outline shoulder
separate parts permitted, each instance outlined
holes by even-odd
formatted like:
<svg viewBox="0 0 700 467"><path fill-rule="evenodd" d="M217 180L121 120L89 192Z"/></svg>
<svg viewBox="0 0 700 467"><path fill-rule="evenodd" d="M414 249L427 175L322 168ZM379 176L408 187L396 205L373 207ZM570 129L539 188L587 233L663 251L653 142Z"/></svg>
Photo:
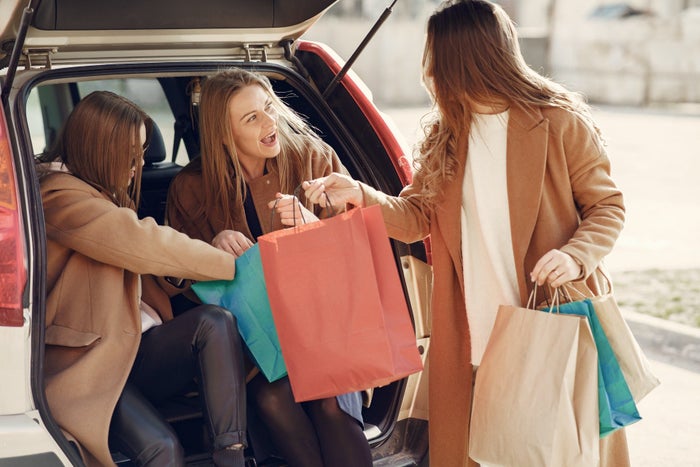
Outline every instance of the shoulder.
<svg viewBox="0 0 700 467"><path fill-rule="evenodd" d="M543 117L548 120L549 124L550 132L557 134L572 132L581 132L584 134L591 134L593 130L590 125L590 123L586 121L582 115L571 110L558 107L545 107L541 109Z"/></svg>
<svg viewBox="0 0 700 467"><path fill-rule="evenodd" d="M316 144L308 143L306 153L314 176L319 176L324 175L333 171L340 171L345 172L345 170L336 151L328 144L320 139Z"/></svg>
<svg viewBox="0 0 700 467"><path fill-rule="evenodd" d="M192 187L194 186L201 187L202 172L201 157L197 157L192 160L181 170L177 174L173 179L170 186L176 186L180 189L186 189L186 187Z"/></svg>
<svg viewBox="0 0 700 467"><path fill-rule="evenodd" d="M41 194L45 197L53 193L59 193L67 191L78 192L84 192L86 196L104 197L100 191L88 183L73 175L67 172L59 171L57 172L47 172L41 175L39 181Z"/></svg>

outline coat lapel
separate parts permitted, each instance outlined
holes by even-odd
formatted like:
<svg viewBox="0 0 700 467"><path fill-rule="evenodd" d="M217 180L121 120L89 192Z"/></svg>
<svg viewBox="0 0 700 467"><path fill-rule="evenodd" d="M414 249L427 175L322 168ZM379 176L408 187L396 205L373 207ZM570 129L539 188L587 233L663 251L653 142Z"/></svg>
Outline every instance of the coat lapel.
<svg viewBox="0 0 700 467"><path fill-rule="evenodd" d="M527 284L529 271L524 271L525 257L529 247L539 210L546 166L546 160L548 133L548 122L539 109L528 111L518 106L512 106L510 114L507 141L507 181L513 251L521 299L524 304L529 294Z"/></svg>
<svg viewBox="0 0 700 467"><path fill-rule="evenodd" d="M444 242L452 260L457 275L459 279L459 284L464 284L461 244L461 215L462 191L468 145L465 143L457 146L464 148L458 154L458 166L454 177L445 183L444 192L444 196L439 206L436 210L436 219L438 226L438 230L443 238Z"/></svg>

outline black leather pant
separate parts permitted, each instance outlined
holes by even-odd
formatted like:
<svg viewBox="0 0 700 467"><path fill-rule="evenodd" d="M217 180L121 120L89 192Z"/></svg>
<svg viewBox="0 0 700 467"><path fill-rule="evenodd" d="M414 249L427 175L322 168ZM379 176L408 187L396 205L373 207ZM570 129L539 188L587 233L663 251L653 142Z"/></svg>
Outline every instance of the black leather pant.
<svg viewBox="0 0 700 467"><path fill-rule="evenodd" d="M212 437L215 452L235 444L246 444L245 380L242 345L234 317L224 309L209 305L201 305L178 316L172 320L146 331L143 335L136 359L126 386L115 408L110 429L110 444L142 466L184 466L184 451L173 430L152 405L175 395L182 394L195 378L198 382L204 405L205 419Z"/></svg>

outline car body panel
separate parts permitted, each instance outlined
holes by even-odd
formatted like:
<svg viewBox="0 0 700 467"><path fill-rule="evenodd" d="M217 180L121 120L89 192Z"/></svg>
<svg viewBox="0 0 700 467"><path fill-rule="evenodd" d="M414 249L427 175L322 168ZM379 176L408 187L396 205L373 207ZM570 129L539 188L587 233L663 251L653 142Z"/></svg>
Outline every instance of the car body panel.
<svg viewBox="0 0 700 467"><path fill-rule="evenodd" d="M179 0L125 0L118 2L97 2L90 0L44 0L39 3L22 46L23 52L20 64L29 66L32 55L36 64L38 54L50 53L52 63L77 63L86 59L99 62L160 60L169 57L193 59L246 58L251 49L276 48L283 41L297 39L313 25L336 0L309 0L290 2L267 0L200 0L196 2ZM0 43L5 44L3 50L9 53L8 46L16 37L23 8L21 0L3 0L2 7L4 22L0 19ZM278 47L277 54L284 52Z"/></svg>

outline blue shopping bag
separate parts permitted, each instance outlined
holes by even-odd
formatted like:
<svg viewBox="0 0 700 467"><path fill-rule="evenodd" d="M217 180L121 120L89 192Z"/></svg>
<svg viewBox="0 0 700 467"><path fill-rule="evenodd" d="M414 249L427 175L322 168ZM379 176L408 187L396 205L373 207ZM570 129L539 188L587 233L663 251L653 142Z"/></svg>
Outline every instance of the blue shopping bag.
<svg viewBox="0 0 700 467"><path fill-rule="evenodd" d="M256 244L236 259L236 272L233 280L223 281L207 281L194 283L191 288L204 303L220 306L228 310L236 317L239 331L255 363L270 382L286 376L287 372L269 303L258 245Z"/></svg>
<svg viewBox="0 0 700 467"><path fill-rule="evenodd" d="M586 299L558 305L555 295L555 304L551 307L543 308L542 311L583 316L587 318L592 332L598 353L598 391L600 430L600 437L606 436L623 427L641 420L634 399L610 344L606 336L590 299Z"/></svg>

